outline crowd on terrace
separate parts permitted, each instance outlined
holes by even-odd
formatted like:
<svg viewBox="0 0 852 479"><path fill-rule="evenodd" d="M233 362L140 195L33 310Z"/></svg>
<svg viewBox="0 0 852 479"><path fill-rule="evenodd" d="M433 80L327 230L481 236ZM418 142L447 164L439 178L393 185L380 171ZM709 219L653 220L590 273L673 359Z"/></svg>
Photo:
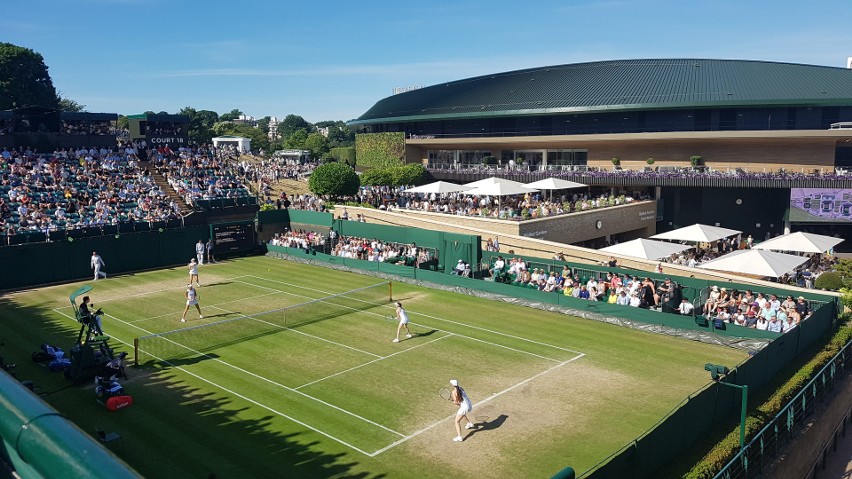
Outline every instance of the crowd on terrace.
<svg viewBox="0 0 852 479"><path fill-rule="evenodd" d="M140 167L136 146L128 144L118 148L85 148L56 150L51 154L39 154L27 149L3 149L0 156L0 225L8 242L10 237L19 234L39 232L46 234L57 230L71 230L117 224L121 222L153 222L180 218L180 211L153 182L149 170Z"/></svg>
<svg viewBox="0 0 852 479"><path fill-rule="evenodd" d="M409 244L364 238L340 236L332 229L327 236L313 231L289 231L282 233L276 233L270 241L270 245L303 249L308 251L312 248L321 250L333 256L377 262L382 262L400 265L419 267L435 263L436 253L434 249L419 247L415 243Z"/></svg>
<svg viewBox="0 0 852 479"><path fill-rule="evenodd" d="M806 179L811 178L849 180L850 172L846 170L830 168L800 169L798 171L782 168L757 171L746 170L740 167L733 167L722 169L716 169L705 167L694 168L689 166L679 167L675 166L647 167L640 169L604 168L581 165L515 165L511 166L433 164L426 167L428 171L437 172L451 170L457 173L496 174L510 179L515 175L523 177L531 172L548 171L549 177L580 181L584 178L620 178L624 177L657 180L661 179L710 178L734 178L744 180Z"/></svg>

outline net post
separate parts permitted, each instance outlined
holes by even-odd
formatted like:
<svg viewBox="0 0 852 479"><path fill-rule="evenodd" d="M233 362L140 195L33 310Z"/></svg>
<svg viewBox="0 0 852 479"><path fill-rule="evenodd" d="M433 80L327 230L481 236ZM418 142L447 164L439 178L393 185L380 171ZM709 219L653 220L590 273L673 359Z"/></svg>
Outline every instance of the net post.
<svg viewBox="0 0 852 479"><path fill-rule="evenodd" d="M392 288L392 281L388 281L388 290L389 302L391 302L393 301Z"/></svg>
<svg viewBox="0 0 852 479"><path fill-rule="evenodd" d="M138 338L134 338L134 366L138 368L139 362L138 364L139 358L139 338L137 337Z"/></svg>

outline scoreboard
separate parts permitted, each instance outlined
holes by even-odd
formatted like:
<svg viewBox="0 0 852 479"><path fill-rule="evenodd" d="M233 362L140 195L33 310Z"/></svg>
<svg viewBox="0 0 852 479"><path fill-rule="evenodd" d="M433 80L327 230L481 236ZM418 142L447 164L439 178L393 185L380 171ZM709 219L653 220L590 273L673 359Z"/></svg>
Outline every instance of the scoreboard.
<svg viewBox="0 0 852 479"><path fill-rule="evenodd" d="M214 241L214 254L218 255L222 254L246 252L253 251L256 247L256 235L253 221L238 222L215 224L210 224L211 232L211 236Z"/></svg>

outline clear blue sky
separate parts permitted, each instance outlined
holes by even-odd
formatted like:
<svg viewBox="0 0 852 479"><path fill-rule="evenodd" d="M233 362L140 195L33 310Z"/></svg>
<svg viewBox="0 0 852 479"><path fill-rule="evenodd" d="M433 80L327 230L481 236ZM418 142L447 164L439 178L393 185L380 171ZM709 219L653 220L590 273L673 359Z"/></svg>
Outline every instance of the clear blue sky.
<svg viewBox="0 0 852 479"><path fill-rule="evenodd" d="M483 0L427 1L292 1L149 0L1 0L0 40L34 49L43 55L57 89L65 96L86 105L88 111L129 114L163 110L173 113L185 106L225 113L235 108L255 117L297 114L310 121L355 119L398 86L428 85L485 74L539 66L601 60L647 58L695 58L746 59L803 63L843 67L852 50L852 1L674 0L598 0L526 1Z"/></svg>

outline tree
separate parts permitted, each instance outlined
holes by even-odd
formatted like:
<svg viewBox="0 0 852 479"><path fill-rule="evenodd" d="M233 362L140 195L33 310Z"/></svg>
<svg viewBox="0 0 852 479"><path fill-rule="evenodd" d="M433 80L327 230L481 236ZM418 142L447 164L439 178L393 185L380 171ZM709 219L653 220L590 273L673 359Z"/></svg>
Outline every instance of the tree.
<svg viewBox="0 0 852 479"><path fill-rule="evenodd" d="M310 150L312 158L322 158L327 156L327 154L330 150L329 143L326 137L317 132L315 132L308 135L304 143L304 149Z"/></svg>
<svg viewBox="0 0 852 479"><path fill-rule="evenodd" d="M0 111L18 107L35 105L53 108L59 107L59 99L51 78L48 73L48 68L45 64L42 55L30 49L7 43L0 43Z"/></svg>
<svg viewBox="0 0 852 479"><path fill-rule="evenodd" d="M116 123L116 127L118 130L127 131L129 130L129 121L126 115L119 115Z"/></svg>
<svg viewBox="0 0 852 479"><path fill-rule="evenodd" d="M237 109L232 109L231 112L220 115L219 119L222 121L232 121L238 119L244 113Z"/></svg>
<svg viewBox="0 0 852 479"><path fill-rule="evenodd" d="M309 181L309 188L314 194L321 195L328 195L332 197L351 195L355 194L360 186L360 179L353 169L344 163L327 163L318 166L311 175Z"/></svg>
<svg viewBox="0 0 852 479"><path fill-rule="evenodd" d="M62 96L61 92L58 93L59 99L58 107L61 111L66 112L81 112L85 111L86 105L83 105L69 98Z"/></svg>
<svg viewBox="0 0 852 479"><path fill-rule="evenodd" d="M284 139L283 143L285 148L292 149L306 149L306 142L308 138L308 134L307 130L303 129L298 129L293 132L288 136Z"/></svg>
<svg viewBox="0 0 852 479"><path fill-rule="evenodd" d="M213 134L213 126L218 121L219 117L216 112L208 110L200 110L187 106L180 110L179 114L188 116L190 119L190 123L188 135L190 142L197 144L205 144L211 141Z"/></svg>
<svg viewBox="0 0 852 479"><path fill-rule="evenodd" d="M284 140L286 140L293 134L299 130L303 129L308 132L313 130L313 126L302 117L294 114L289 114L278 124L278 131Z"/></svg>
<svg viewBox="0 0 852 479"><path fill-rule="evenodd" d="M263 132L265 134L267 134L269 129L269 124L271 120L271 116L265 116L257 121L257 128Z"/></svg>

